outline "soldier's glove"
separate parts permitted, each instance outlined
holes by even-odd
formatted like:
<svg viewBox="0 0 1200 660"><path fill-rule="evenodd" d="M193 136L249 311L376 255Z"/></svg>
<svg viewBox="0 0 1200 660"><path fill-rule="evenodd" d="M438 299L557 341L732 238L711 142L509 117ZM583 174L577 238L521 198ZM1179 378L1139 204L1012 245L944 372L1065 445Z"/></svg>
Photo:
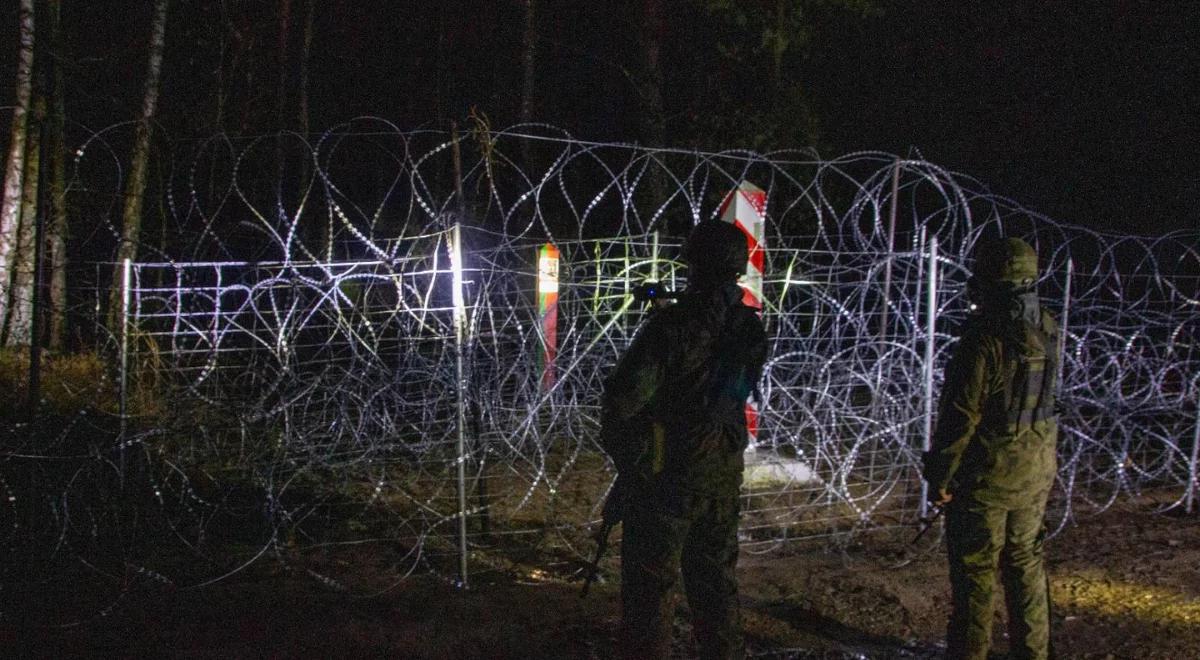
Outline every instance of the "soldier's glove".
<svg viewBox="0 0 1200 660"><path fill-rule="evenodd" d="M941 488L935 493L930 491L929 501L932 506L939 508L943 507L952 501L953 495L943 488Z"/></svg>

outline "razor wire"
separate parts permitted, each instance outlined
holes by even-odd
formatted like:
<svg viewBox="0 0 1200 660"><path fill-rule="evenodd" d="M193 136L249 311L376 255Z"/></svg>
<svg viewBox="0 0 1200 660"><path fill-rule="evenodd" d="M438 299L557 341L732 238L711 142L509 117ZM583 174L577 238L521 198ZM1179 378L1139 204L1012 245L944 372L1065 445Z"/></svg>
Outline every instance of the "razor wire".
<svg viewBox="0 0 1200 660"><path fill-rule="evenodd" d="M208 584L267 556L285 561L366 542L398 547L395 580L422 569L447 574L463 517L475 567L510 567L519 549L554 547L565 566L586 555L586 529L614 475L595 442L603 380L650 311L632 300L632 289L648 279L686 286L678 247L691 225L718 215L722 200L744 180L766 190L766 263L762 296L771 349L762 380L757 455L784 475L745 491L743 541L748 549L766 552L784 542L910 523L915 519L927 398L921 383L932 373L934 392L968 309L965 288L973 247L984 236L1021 235L1037 248L1043 268L1037 291L1064 327L1056 524L1148 492L1168 492L1164 506L1192 505L1200 375L1200 253L1196 234L1143 237L1105 235L1050 220L992 193L981 182L921 160L868 151L826 160L809 151L709 153L585 142L546 125L466 132L406 131L367 117L316 136L219 137L180 145L160 197L165 216L132 267L130 333L121 336L93 316L98 338L117 337L131 353L128 427L114 442L61 452L21 444L4 460L4 488L23 482L45 527L30 538L11 496L11 547L51 539L56 548L95 546L104 528L131 525L81 488L104 473L138 471L128 481L158 518L138 534L169 539L157 552L131 552L129 538L112 540L138 575L190 585ZM111 228L88 239L94 245L115 240L120 181L104 131L88 138L77 153L72 200ZM538 248L548 242L559 249L557 324L552 341L538 303ZM461 226L466 329L458 378L450 231ZM80 308L99 309L113 283L104 264L89 277ZM168 557L167 546L203 557L202 568L179 569ZM75 416L69 428L104 427L103 415ZM44 467L74 457L71 479ZM931 281L936 282L935 325L926 306ZM929 255L936 242L938 278L930 278ZM307 569L337 587L349 579Z"/></svg>

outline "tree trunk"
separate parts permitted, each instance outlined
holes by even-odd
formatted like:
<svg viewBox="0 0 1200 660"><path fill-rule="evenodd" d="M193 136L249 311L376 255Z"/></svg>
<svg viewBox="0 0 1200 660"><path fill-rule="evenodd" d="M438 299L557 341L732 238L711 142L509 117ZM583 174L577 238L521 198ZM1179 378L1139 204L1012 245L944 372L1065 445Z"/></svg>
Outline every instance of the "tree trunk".
<svg viewBox="0 0 1200 660"><path fill-rule="evenodd" d="M788 48L788 41L786 36L789 32L788 25L787 0L776 0L775 29L771 44L772 62L772 74L771 83L773 92L778 92L782 82L782 72L783 58ZM796 11L801 11L797 6Z"/></svg>
<svg viewBox="0 0 1200 660"><path fill-rule="evenodd" d="M151 133L151 124L156 108L163 57L168 0L156 0L152 22L150 48L140 121L136 127L129 173L124 194L121 237L118 245L113 275L109 311L109 327L119 332L119 319L127 312L122 307L121 285L122 281L122 263L125 259L136 260L142 225L142 210L148 164Z"/></svg>
<svg viewBox="0 0 1200 660"><path fill-rule="evenodd" d="M537 4L536 0L525 0L525 18L522 51L522 63L523 79L520 118L520 123L528 123L532 121L535 108L535 93L537 49L537 29L536 16Z"/></svg>
<svg viewBox="0 0 1200 660"><path fill-rule="evenodd" d="M46 228L46 256L50 267L49 304L49 348L54 351L64 351L66 342L67 276L66 240L68 233L68 216L66 198L66 162L64 80L61 65L66 53L61 31L61 0L48 0L51 55L48 65L53 82L47 127L50 206L49 224Z"/></svg>
<svg viewBox="0 0 1200 660"><path fill-rule="evenodd" d="M522 70L523 76L520 115L520 123L525 124L532 122L535 108L535 96L537 49L537 0L525 0L525 9L522 51ZM529 167L533 164L529 140L521 140L521 152L525 167Z"/></svg>
<svg viewBox="0 0 1200 660"><path fill-rule="evenodd" d="M640 33L643 59L640 91L644 105L642 116L642 138L645 144L654 147L665 147L665 118L663 100L662 42L666 27L665 14L662 0L643 0L643 19Z"/></svg>
<svg viewBox="0 0 1200 660"><path fill-rule="evenodd" d="M641 115L641 136L644 144L653 148L666 147L665 114L663 99L663 85L662 46L667 26L663 0L644 0L642 26L640 32L643 59L640 91L644 105ZM659 165L652 164L646 179L649 208L646 216L657 217L660 206L666 204L668 187L667 178ZM666 223L668 219L664 214L660 222Z"/></svg>
<svg viewBox="0 0 1200 660"><path fill-rule="evenodd" d="M229 49L226 33L223 29L220 34L220 56L215 73L216 79L214 105L214 124L216 132L223 132L227 93L226 88L226 54Z"/></svg>
<svg viewBox="0 0 1200 660"><path fill-rule="evenodd" d="M278 5L277 63L278 67L277 91L276 96L276 131L282 131L287 129L289 123L286 119L285 112L287 106L288 60L288 49L291 20L291 0L279 0Z"/></svg>
<svg viewBox="0 0 1200 660"><path fill-rule="evenodd" d="M6 327L13 290L13 266L18 245L22 193L24 180L27 119L32 91L32 72L34 56L34 0L19 0L20 48L18 56L10 146L5 173L3 199L0 205L0 328ZM0 336L0 345L4 345L4 338Z"/></svg>
<svg viewBox="0 0 1200 660"><path fill-rule="evenodd" d="M305 10L305 23L299 69L298 94L298 104L299 124L301 133L307 140L309 129L309 102L308 95L309 73L309 64L313 31L313 24L315 4L315 0L307 0Z"/></svg>
<svg viewBox="0 0 1200 660"><path fill-rule="evenodd" d="M315 0L306 0L303 19L304 25L301 37L301 49L299 55L297 89L297 116L299 131L306 144L310 144L309 71L315 9ZM310 214L307 219L303 217L298 219L298 234L300 244L291 248L293 252L311 258L315 255L306 247L320 245L324 231L323 223L316 222L317 217ZM310 157L298 161L295 175L296 207L294 213L302 214L307 196L308 183L312 176Z"/></svg>
<svg viewBox="0 0 1200 660"><path fill-rule="evenodd" d="M275 188L278 213L286 215L286 206L285 191L289 188L285 184L286 170L285 139L283 135L291 123L286 113L288 94L288 51L291 22L291 0L278 0L277 61L277 80L275 116L274 120L276 173Z"/></svg>
<svg viewBox="0 0 1200 660"><path fill-rule="evenodd" d="M439 11L436 18L436 31L434 73L435 82L434 97L434 114L440 128L445 125L440 122L446 118L448 102L451 88L450 73L448 62L451 55L448 48L447 23L445 12Z"/></svg>
<svg viewBox="0 0 1200 660"><path fill-rule="evenodd" d="M17 242L12 269L10 307L4 332L5 344L13 346L28 346L32 340L35 260L38 214L38 202L42 129L46 112L46 98L39 88L34 98L27 127L24 179Z"/></svg>

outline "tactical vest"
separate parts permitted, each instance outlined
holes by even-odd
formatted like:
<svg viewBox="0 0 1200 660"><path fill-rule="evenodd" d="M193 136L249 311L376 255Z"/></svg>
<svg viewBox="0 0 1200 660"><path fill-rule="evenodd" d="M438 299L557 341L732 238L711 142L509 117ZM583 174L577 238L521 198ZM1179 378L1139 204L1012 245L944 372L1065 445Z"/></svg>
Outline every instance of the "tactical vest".
<svg viewBox="0 0 1200 660"><path fill-rule="evenodd" d="M1055 389L1057 378L1057 345L1055 322L1043 311L1041 321L1037 326L1025 319L1014 320L1022 327L1011 329L1005 338L1005 360L1015 364L1012 377L1006 381L1003 398L1004 421L1010 433L1019 434L1031 428L1033 424L1049 419L1055 415Z"/></svg>

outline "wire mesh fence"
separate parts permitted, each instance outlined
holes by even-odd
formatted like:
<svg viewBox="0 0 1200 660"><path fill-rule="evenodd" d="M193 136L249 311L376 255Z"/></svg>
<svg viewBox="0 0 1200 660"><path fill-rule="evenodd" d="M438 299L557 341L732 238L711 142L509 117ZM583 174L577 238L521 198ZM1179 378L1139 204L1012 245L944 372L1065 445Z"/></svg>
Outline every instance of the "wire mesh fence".
<svg viewBox="0 0 1200 660"><path fill-rule="evenodd" d="M461 578L469 571L503 570L520 561L540 562L537 570L570 573L588 553L587 532L614 474L595 442L604 379L651 309L633 301L632 290L647 280L685 287L680 241L694 222L721 215L723 201L745 180L764 189L765 247L761 297L771 348L762 383L755 460L770 478L747 482L742 536L747 551L765 552L791 541L913 523L921 506L919 467L945 362L969 310L964 289L974 246L982 236L1022 235L1038 248L1043 269L1037 290L1064 327L1060 460L1052 525L1150 491L1165 492L1164 506L1193 507L1200 413L1200 256L1194 234L1149 238L1105 236L1052 222L930 163L871 153L824 161L809 153L700 153L581 142L543 127L457 136L393 131L362 120L309 142L215 140L193 145L161 192L168 220L146 239L157 258L130 265L127 282L113 263L96 266L76 292L77 307L119 368L95 412L65 417L55 443L17 443L3 465L13 524L8 543L27 565L56 534L68 555L109 557L109 571L193 585L210 583L267 556L302 563L298 557L366 543L387 546L396 555L396 580L421 569ZM97 162L85 144L75 168L77 202L107 218ZM296 175L283 181L262 180L256 162L283 158ZM118 328L104 318L111 286L130 296ZM106 488L150 513L132 522ZM45 528L32 536L20 524L38 511ZM331 584L353 589L352 576L316 573ZM557 266L544 264L546 243L555 246ZM181 568L179 553L204 560ZM72 428L96 439L79 443Z"/></svg>

